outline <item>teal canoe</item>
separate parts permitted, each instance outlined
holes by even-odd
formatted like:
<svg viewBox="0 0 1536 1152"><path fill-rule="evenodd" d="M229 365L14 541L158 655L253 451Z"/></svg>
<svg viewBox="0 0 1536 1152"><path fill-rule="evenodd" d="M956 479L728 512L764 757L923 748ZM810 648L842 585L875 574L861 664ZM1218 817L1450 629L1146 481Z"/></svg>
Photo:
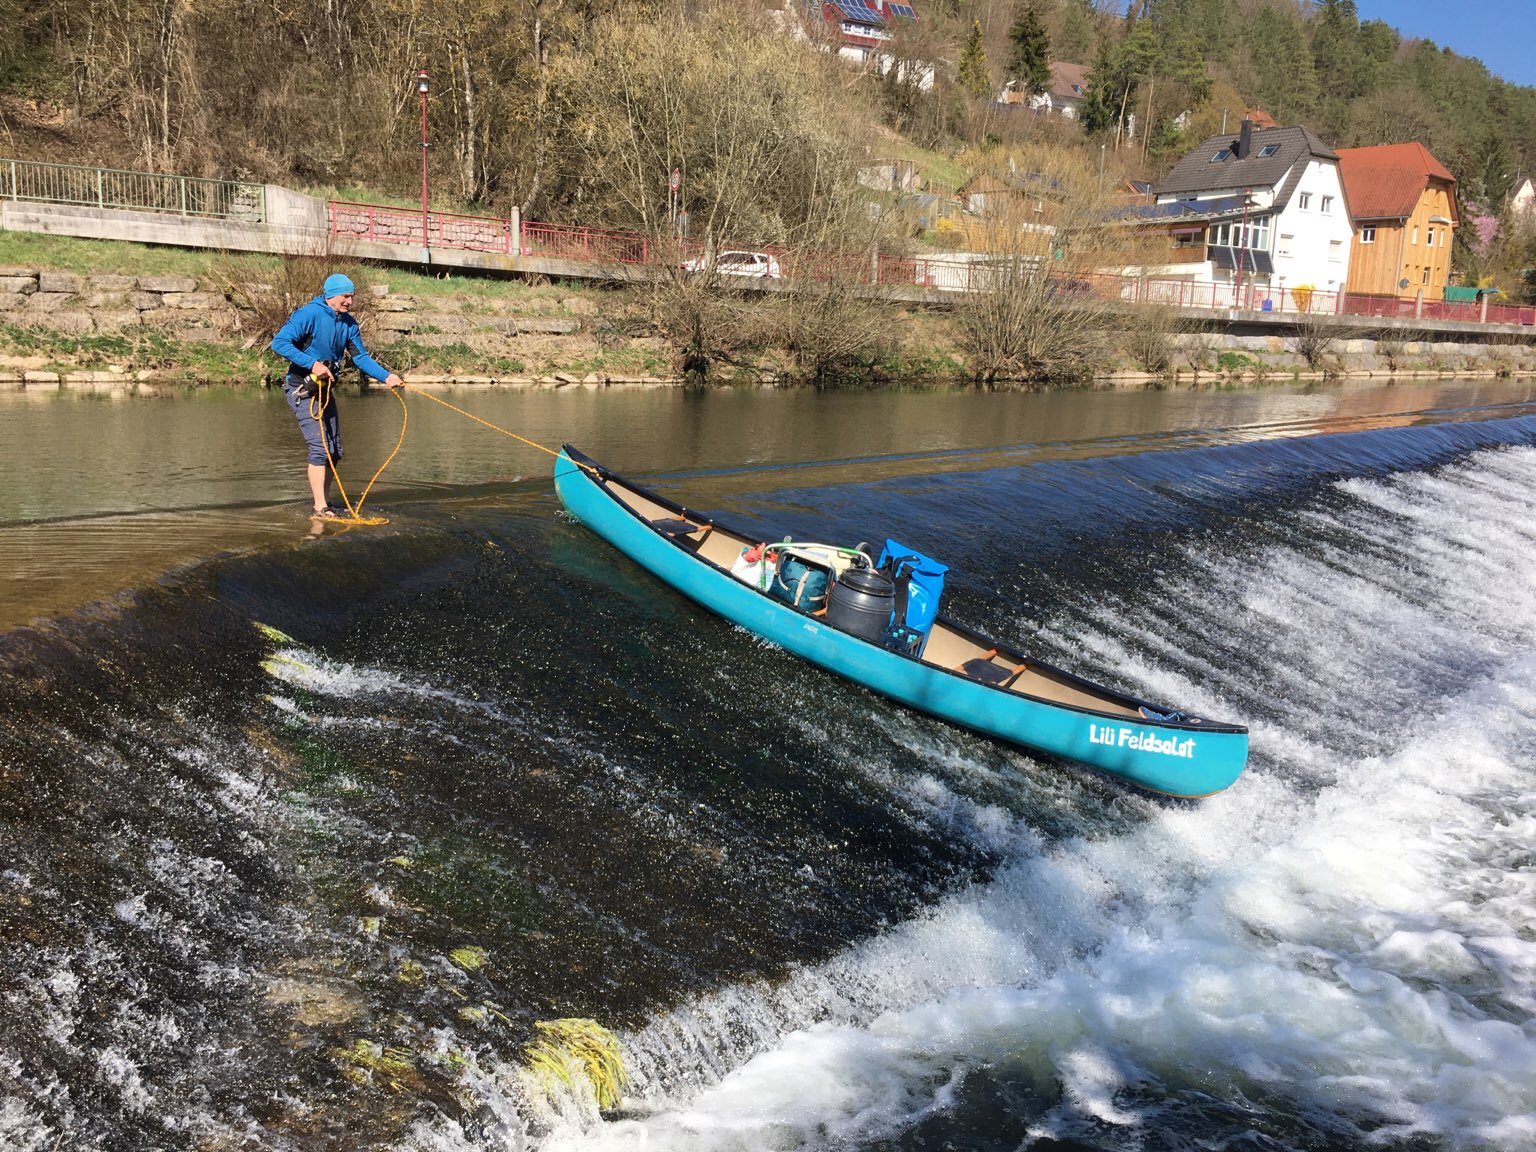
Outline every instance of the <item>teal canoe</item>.
<svg viewBox="0 0 1536 1152"><path fill-rule="evenodd" d="M763 587L762 567L742 565L764 542L634 484L566 445L557 458L554 477L559 498L572 516L652 574L718 615L833 673L909 707L1019 746L1084 764L1152 792L1181 797L1203 797L1230 787L1247 764L1247 728L1194 716L1097 685L935 614L916 639L897 630L872 639L835 625L849 615L836 610L840 603L884 603L873 598L847 600L847 590L881 578L863 552L820 545L768 544L769 558L794 556L814 570L819 559L832 589L826 597L798 605Z"/></svg>

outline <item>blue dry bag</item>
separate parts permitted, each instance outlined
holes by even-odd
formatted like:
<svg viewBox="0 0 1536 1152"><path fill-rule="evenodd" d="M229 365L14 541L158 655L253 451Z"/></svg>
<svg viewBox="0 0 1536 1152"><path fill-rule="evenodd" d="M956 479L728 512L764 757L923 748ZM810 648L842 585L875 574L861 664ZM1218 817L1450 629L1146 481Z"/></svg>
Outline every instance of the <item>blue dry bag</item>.
<svg viewBox="0 0 1536 1152"><path fill-rule="evenodd" d="M922 637L917 653L926 642L928 632L937 614L947 566L887 538L877 564L882 569L888 567L897 586L896 600L897 604L895 626L902 626ZM901 592L905 584L905 597Z"/></svg>

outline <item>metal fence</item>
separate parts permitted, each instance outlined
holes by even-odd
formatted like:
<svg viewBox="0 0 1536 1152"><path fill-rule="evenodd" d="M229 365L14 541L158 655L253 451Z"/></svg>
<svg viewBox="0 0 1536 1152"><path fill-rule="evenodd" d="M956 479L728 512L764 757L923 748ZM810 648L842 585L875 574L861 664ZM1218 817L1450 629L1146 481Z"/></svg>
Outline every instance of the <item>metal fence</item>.
<svg viewBox="0 0 1536 1152"><path fill-rule="evenodd" d="M234 219L257 224L265 219L264 185L144 172L0 159L0 199L171 213L190 216Z"/></svg>
<svg viewBox="0 0 1536 1152"><path fill-rule="evenodd" d="M644 234L542 223L526 222L522 225L521 254L573 260L612 262L626 264L644 264L651 256L649 241Z"/></svg>

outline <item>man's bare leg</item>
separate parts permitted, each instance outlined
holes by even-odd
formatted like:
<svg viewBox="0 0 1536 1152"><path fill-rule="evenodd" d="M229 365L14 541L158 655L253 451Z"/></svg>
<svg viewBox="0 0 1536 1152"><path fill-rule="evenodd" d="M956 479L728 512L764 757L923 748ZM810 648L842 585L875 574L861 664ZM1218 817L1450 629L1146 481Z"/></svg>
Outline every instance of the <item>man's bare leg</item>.
<svg viewBox="0 0 1536 1152"><path fill-rule="evenodd" d="M329 470L327 465L308 464L307 469L307 475L314 502L314 512L319 513L328 508L328 498L327 493Z"/></svg>

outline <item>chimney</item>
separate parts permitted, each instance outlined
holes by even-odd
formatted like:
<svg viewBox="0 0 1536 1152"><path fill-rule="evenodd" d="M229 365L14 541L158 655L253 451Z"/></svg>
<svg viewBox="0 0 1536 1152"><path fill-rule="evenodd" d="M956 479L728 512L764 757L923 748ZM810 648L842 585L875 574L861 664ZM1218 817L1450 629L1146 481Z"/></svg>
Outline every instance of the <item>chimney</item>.
<svg viewBox="0 0 1536 1152"><path fill-rule="evenodd" d="M1242 121L1240 127L1240 135L1236 150L1236 157L1241 160L1248 158L1251 150L1253 123L1251 119L1245 117Z"/></svg>

